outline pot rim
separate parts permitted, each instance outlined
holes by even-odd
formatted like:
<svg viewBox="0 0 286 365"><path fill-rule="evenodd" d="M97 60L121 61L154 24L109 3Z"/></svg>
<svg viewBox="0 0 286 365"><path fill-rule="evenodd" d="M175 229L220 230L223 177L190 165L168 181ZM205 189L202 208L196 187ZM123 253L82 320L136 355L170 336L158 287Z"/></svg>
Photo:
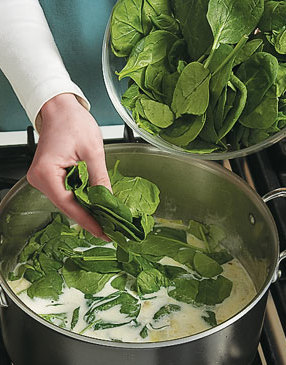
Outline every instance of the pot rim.
<svg viewBox="0 0 286 365"><path fill-rule="evenodd" d="M96 345L118 348L147 349L174 346L195 341L214 334L233 324L241 318L253 308L262 298L266 293L273 280L279 260L279 237L275 221L269 209L260 196L241 178L232 172L214 162L195 159L196 158L184 157L168 152L159 150L152 146L142 143L127 143L123 145L118 143L105 146L105 152L122 152L139 153L146 154L146 152L157 155L166 156L175 159L182 160L189 164L195 165L224 177L231 182L237 185L255 201L259 209L263 210L272 225L275 241L277 253L276 261L268 275L262 288L248 305L239 312L231 317L226 321L212 328L193 335L171 340L155 342L144 342L140 343L134 342L124 342L124 343L98 339L75 333L57 326L43 319L23 303L10 287L0 271L0 285L11 301L32 318L50 329L75 340L87 342ZM15 195L22 186L28 184L25 175L11 189L0 203L0 214L3 206ZM124 151L121 150L124 146Z"/></svg>

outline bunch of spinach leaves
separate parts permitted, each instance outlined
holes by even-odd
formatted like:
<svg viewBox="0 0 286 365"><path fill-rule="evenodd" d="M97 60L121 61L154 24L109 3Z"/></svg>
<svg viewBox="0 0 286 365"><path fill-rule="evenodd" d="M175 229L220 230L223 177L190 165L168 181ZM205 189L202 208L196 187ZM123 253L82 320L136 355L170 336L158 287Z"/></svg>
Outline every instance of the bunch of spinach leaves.
<svg viewBox="0 0 286 365"><path fill-rule="evenodd" d="M181 309L179 304L172 303L163 306L155 313L149 324L142 324L137 320L143 301L152 299L161 288L165 287L169 296L177 301L192 304L197 306L206 305L206 311L202 318L211 326L216 325L215 314L212 307L221 302L231 294L232 282L221 275L223 271L222 264L232 260L232 256L226 251L218 249L218 245L225 236L220 227L193 221L179 229L162 224L156 224L152 232L142 241L129 240L120 232L115 232L113 245L94 237L84 230L71 227L66 219L59 212L46 227L33 234L18 258L17 270L10 274L9 280L16 280L23 277L31 283L26 292L32 298L42 298L54 300L54 307L63 292L65 286L75 288L84 293L88 310L80 314L80 308L75 308L70 322L66 312L44 314L40 316L52 323L71 330L77 325L80 315L84 318L87 326L81 330L82 334L88 329L98 330L123 326L128 324L140 328L140 334L143 338L147 337L150 329L160 328L160 320ZM102 321L98 313L120 305L120 312L126 320L120 322ZM109 281L115 292L103 297L96 296ZM187 232L202 241L203 247L198 247L188 243ZM158 263L164 257L169 257L187 268ZM121 248L127 255L117 254Z"/></svg>
<svg viewBox="0 0 286 365"><path fill-rule="evenodd" d="M113 10L111 21L111 42L114 53L119 57L125 57L126 65L117 72L119 79L130 77L129 87L122 97L122 104L132 112L132 116L139 127L188 152L205 154L215 152L238 150L258 143L286 127L286 8L285 1L243 0L140 0L135 1L119 0Z"/></svg>
<svg viewBox="0 0 286 365"><path fill-rule="evenodd" d="M66 178L66 189L73 191L77 201L90 211L90 212L100 224L104 232L112 238L113 233L120 232L130 239L141 240L152 230L154 223L152 215L155 212L160 201L159 196L159 190L157 186L151 182L140 177L123 177L118 170L119 160L115 165L114 169L109 172L113 191L113 194L105 187L101 185L91 186L89 184L87 165L84 161L80 161L78 164L70 168Z"/></svg>

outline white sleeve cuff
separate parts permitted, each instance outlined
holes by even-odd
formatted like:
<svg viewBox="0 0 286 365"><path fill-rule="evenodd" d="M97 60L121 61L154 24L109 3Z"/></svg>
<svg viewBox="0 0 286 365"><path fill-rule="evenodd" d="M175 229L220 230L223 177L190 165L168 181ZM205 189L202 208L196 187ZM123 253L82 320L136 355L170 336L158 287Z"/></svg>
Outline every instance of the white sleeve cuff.
<svg viewBox="0 0 286 365"><path fill-rule="evenodd" d="M38 86L30 96L25 107L26 112L29 118L33 124L36 131L40 134L41 126L41 118L40 111L43 105L48 101L57 95L67 93L74 94L80 104L88 110L90 110L90 104L79 87L74 83L70 80L62 79L55 79L46 81Z"/></svg>

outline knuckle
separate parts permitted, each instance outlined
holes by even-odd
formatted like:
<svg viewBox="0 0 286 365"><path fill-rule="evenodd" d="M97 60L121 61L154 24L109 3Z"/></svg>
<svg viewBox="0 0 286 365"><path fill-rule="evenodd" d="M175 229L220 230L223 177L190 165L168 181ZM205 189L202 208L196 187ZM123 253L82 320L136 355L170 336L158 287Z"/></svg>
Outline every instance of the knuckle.
<svg viewBox="0 0 286 365"><path fill-rule="evenodd" d="M110 181L108 177L109 176L100 176L100 177L96 179L96 184L99 185L103 185L107 187L110 187Z"/></svg>
<svg viewBox="0 0 286 365"><path fill-rule="evenodd" d="M42 176L41 178L42 173L41 169L40 169L36 166L31 166L27 173L26 177L29 184L35 187L37 187L39 183L39 181L41 181Z"/></svg>

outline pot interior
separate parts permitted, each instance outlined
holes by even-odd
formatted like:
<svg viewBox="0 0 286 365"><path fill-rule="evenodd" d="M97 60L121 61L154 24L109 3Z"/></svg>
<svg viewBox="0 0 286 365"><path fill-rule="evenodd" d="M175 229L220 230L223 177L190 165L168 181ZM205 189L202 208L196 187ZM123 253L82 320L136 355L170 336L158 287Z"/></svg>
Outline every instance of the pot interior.
<svg viewBox="0 0 286 365"><path fill-rule="evenodd" d="M108 168L112 168L117 160L120 160L119 171L126 176L140 176L148 179L159 186L161 200L156 215L164 218L188 220L192 219L208 223L214 223L219 225L225 230L227 237L223 243L233 256L239 259L251 277L258 292L262 291L270 282L276 266L278 255L278 242L276 226L268 209L258 195L239 178L233 174L213 163L199 161L191 158L183 158L160 151L148 145L132 144L119 144L106 146L106 157ZM17 256L22 249L29 235L39 228L45 226L51 218L51 213L57 210L46 197L28 184L27 180L23 179L10 190L0 205L0 231L1 237L0 246L1 268L2 275L5 279L9 271L13 269Z"/></svg>

